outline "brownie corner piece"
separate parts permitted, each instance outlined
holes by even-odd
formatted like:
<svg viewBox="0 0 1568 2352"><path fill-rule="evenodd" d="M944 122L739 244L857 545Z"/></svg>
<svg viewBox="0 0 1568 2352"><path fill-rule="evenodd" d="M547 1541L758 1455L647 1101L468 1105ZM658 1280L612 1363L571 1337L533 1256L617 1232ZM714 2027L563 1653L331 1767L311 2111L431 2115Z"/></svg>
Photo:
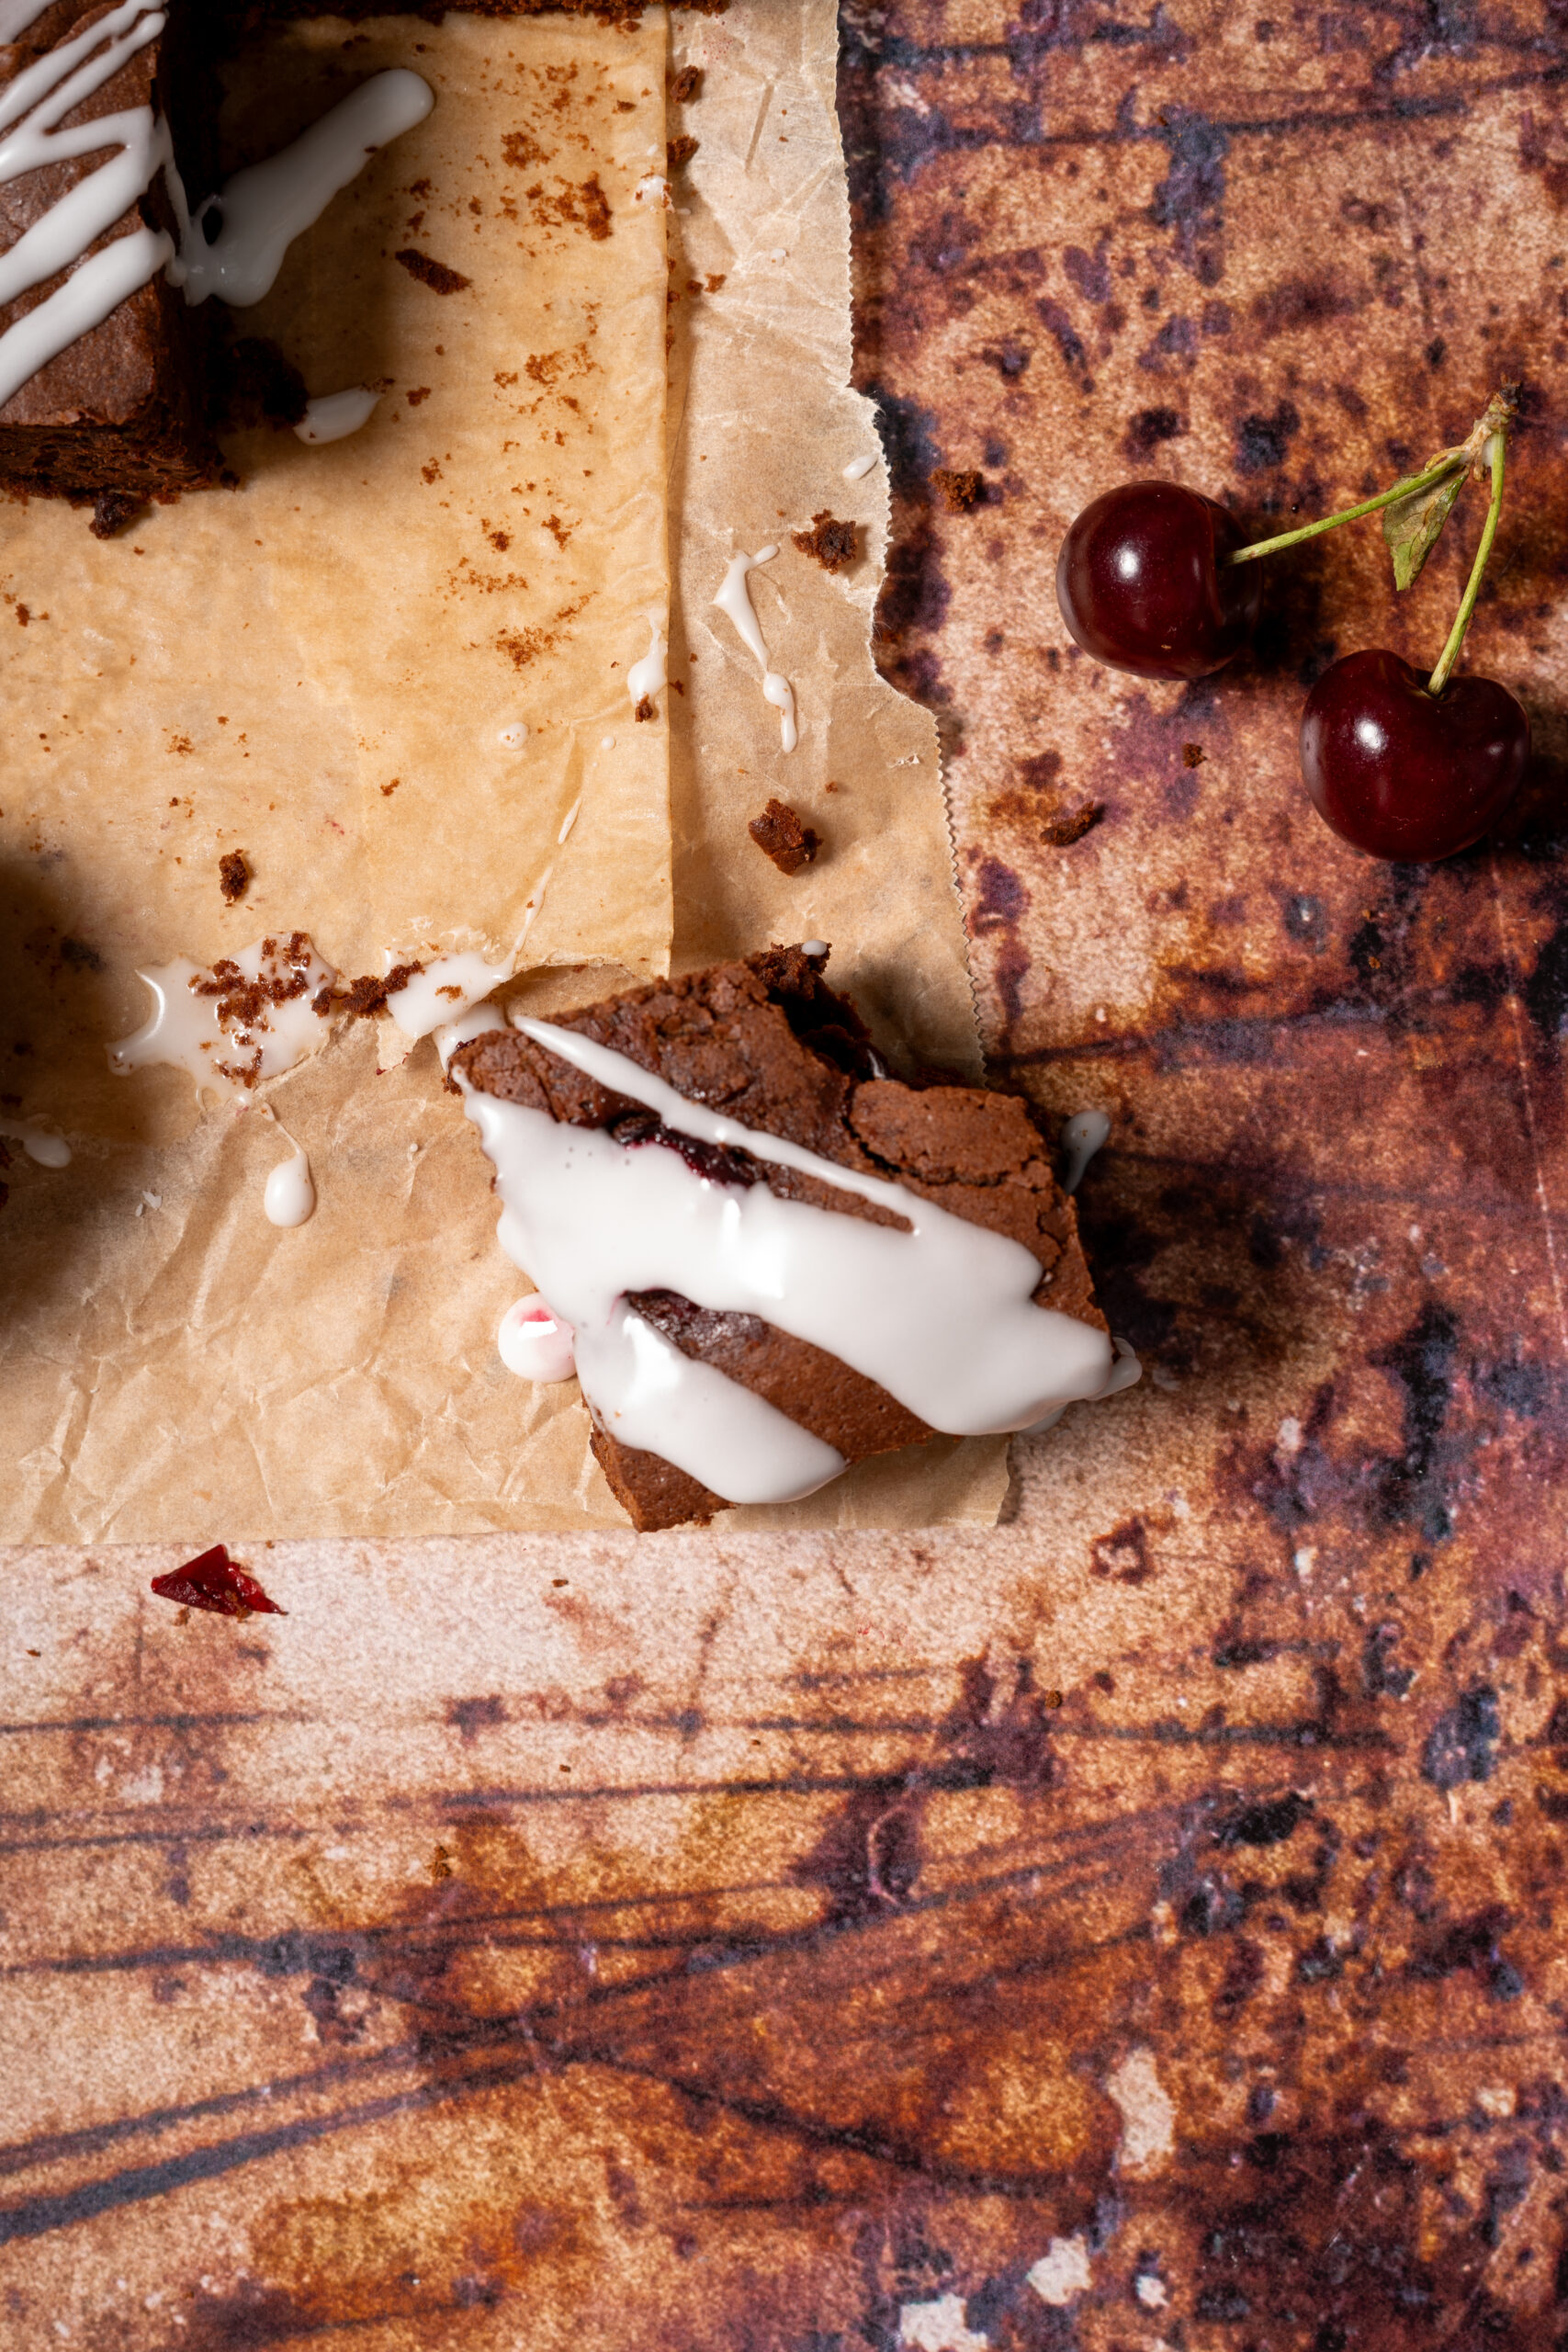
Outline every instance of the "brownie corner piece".
<svg viewBox="0 0 1568 2352"><path fill-rule="evenodd" d="M12 491L93 504L109 533L129 508L220 481L223 464L206 415L208 322L164 275L177 224L158 165L127 209L62 268L0 305L0 479ZM100 0L49 0L0 50L0 98L26 74L43 85L34 106L47 108L49 94L96 57L112 65L71 111L73 124L121 117L111 150L54 155L47 130L35 136L44 159L0 185L0 231L10 252L85 182L124 152L123 121L169 118L181 148L205 164L208 139L197 119L191 139L179 138L186 118L201 116L203 13L189 6L175 9L149 37L114 51L111 15ZM27 322L124 238L166 239L151 272L96 322L51 350L58 329L42 334ZM96 48L81 45L101 25L106 38Z"/></svg>

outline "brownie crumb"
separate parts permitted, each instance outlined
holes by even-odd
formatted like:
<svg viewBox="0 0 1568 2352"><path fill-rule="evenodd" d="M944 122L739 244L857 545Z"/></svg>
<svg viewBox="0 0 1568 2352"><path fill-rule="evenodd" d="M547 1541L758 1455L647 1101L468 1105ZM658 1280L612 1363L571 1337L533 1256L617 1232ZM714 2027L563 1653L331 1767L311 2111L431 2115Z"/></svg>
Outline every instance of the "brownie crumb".
<svg viewBox="0 0 1568 2352"><path fill-rule="evenodd" d="M413 277L439 295L448 295L469 287L472 281L468 277L412 248L404 248L396 252L393 258Z"/></svg>
<svg viewBox="0 0 1568 2352"><path fill-rule="evenodd" d="M138 496L112 491L102 491L96 495L89 528L96 537L106 540L118 536L133 521L145 513L146 501Z"/></svg>
<svg viewBox="0 0 1568 2352"><path fill-rule="evenodd" d="M699 96L703 80L703 68L689 63L678 71L671 81L671 96L675 103L682 105L692 103Z"/></svg>
<svg viewBox="0 0 1568 2352"><path fill-rule="evenodd" d="M969 512L983 502L986 485L983 475L976 469L935 469L931 477L932 484L948 512L955 514Z"/></svg>
<svg viewBox="0 0 1568 2352"><path fill-rule="evenodd" d="M252 870L243 852L236 851L222 855L219 862L220 885L225 903L232 906L244 896L252 877Z"/></svg>
<svg viewBox="0 0 1568 2352"><path fill-rule="evenodd" d="M793 808L771 797L762 814L749 822L749 834L783 874L793 876L814 861L821 845L820 838L814 829L804 825Z"/></svg>
<svg viewBox="0 0 1568 2352"><path fill-rule="evenodd" d="M365 976L321 989L312 1001L312 1010L321 1016L336 1014L353 1018L371 1018L385 1012L389 996L399 991L425 968L420 961L397 965L383 977Z"/></svg>
<svg viewBox="0 0 1568 2352"><path fill-rule="evenodd" d="M1202 746L1194 742L1186 742L1182 749L1182 759L1184 766L1190 769L1194 769L1204 763L1206 755Z"/></svg>
<svg viewBox="0 0 1568 2352"><path fill-rule="evenodd" d="M792 543L798 551L815 560L830 572L837 572L855 560L858 544L858 527L853 521L835 519L828 509L814 514L811 529L791 532Z"/></svg>
<svg viewBox="0 0 1568 2352"><path fill-rule="evenodd" d="M689 162L698 150L699 141L690 134L682 133L667 142L668 169L671 173L678 171Z"/></svg>
<svg viewBox="0 0 1568 2352"><path fill-rule="evenodd" d="M720 290L726 283L726 273L707 273L705 281L706 292L711 295Z"/></svg>
<svg viewBox="0 0 1568 2352"><path fill-rule="evenodd" d="M1069 846L1080 839L1100 820L1105 812L1104 804L1089 799L1072 815L1046 824L1043 829L1043 838L1047 844L1059 847Z"/></svg>
<svg viewBox="0 0 1568 2352"><path fill-rule="evenodd" d="M656 707L650 696L645 695L640 698L634 710L634 720L640 722L651 721L657 717Z"/></svg>

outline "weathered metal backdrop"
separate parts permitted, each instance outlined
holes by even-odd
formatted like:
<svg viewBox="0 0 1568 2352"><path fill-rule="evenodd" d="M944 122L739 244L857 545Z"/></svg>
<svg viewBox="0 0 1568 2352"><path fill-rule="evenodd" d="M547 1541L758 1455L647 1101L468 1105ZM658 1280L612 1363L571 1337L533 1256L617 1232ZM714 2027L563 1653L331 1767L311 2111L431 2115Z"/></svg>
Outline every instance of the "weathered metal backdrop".
<svg viewBox="0 0 1568 2352"><path fill-rule="evenodd" d="M847 6L841 96L859 217L861 369L886 404L902 546L885 608L886 665L942 713L985 1017L995 1061L1056 1112L1103 1104L1116 1129L1082 1196L1108 1304L1149 1365L1145 1388L1027 1452L1010 1524L992 1535L512 1544L267 1554L261 1568L294 1617L184 1625L140 1594L160 1557L34 1562L8 1593L5 1852L0 2341L115 2352L288 2346L980 2352L1540 2352L1568 2339L1568 1973L1560 1952L1568 1761L1560 1028L1568 1000L1562 774L1562 313L1568 303L1568 12L1533 1L1244 10L1206 0ZM1528 701L1541 756L1512 842L1431 873L1363 865L1320 831L1294 781L1294 727L1306 680L1356 643L1434 650L1477 518L1397 611L1372 533L1338 535L1276 568L1257 656L1198 692L1139 688L1068 655L1050 587L1055 544L1081 500L1129 471L1177 472L1264 523L1352 496L1459 432L1502 374L1526 391L1509 515L1469 655ZM951 516L929 494L937 467L980 469L985 503ZM1087 799L1105 816L1068 847L1047 837Z"/></svg>

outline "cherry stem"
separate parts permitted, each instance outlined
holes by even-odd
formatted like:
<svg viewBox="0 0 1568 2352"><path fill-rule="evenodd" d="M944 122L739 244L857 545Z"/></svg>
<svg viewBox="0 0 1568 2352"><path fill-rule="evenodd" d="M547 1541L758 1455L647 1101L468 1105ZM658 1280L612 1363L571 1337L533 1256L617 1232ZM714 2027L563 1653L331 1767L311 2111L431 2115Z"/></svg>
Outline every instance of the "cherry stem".
<svg viewBox="0 0 1568 2352"><path fill-rule="evenodd" d="M1498 429L1490 437L1491 495L1483 532L1467 585L1450 633L1428 682L1427 691L1435 697L1442 693L1454 668L1474 610L1500 516L1506 466L1506 434Z"/></svg>
<svg viewBox="0 0 1568 2352"><path fill-rule="evenodd" d="M1450 450L1420 475L1403 481L1385 492L1336 514L1294 529L1227 553L1223 560L1223 566L1235 566L1273 554L1415 495L1462 469L1469 461L1462 449Z"/></svg>

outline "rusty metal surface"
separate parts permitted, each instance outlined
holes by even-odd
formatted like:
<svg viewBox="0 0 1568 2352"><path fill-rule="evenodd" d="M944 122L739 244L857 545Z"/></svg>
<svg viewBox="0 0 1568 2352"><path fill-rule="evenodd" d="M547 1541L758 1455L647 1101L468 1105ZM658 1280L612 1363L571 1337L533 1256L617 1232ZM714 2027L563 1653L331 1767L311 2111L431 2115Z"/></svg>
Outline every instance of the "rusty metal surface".
<svg viewBox="0 0 1568 2352"><path fill-rule="evenodd" d="M1568 2336L1568 1973L1561 1955L1568 1756L1562 1195L1568 908L1562 862L1560 290L1568 290L1568 28L1537 4L1299 9L909 1L847 11L841 98L859 216L861 365L890 419L901 552L884 613L886 666L941 713L991 1049L1050 1109L1115 1113L1082 1199L1107 1301L1150 1367L1144 1388L1025 1453L1010 1522L993 1535L473 1544L265 1555L287 1620L178 1623L143 1592L159 1557L48 1558L6 1589L0 2343L130 2352L297 2346L924 2352L1549 2352ZM1258 657L1202 692L1139 688L1067 657L1050 587L1056 539L1077 503L1129 469L1177 471L1259 520L1348 496L1457 432L1499 372L1523 379L1527 412L1501 558L1469 656L1522 694L1543 753L1512 842L1431 875L1359 865L1316 827L1293 781L1303 679L1353 643L1435 646L1458 572L1450 551L1397 613L1370 538L1339 534L1277 571ZM926 487L936 467L981 469L986 503L949 516ZM1043 835L1089 797L1106 815L1066 849Z"/></svg>

